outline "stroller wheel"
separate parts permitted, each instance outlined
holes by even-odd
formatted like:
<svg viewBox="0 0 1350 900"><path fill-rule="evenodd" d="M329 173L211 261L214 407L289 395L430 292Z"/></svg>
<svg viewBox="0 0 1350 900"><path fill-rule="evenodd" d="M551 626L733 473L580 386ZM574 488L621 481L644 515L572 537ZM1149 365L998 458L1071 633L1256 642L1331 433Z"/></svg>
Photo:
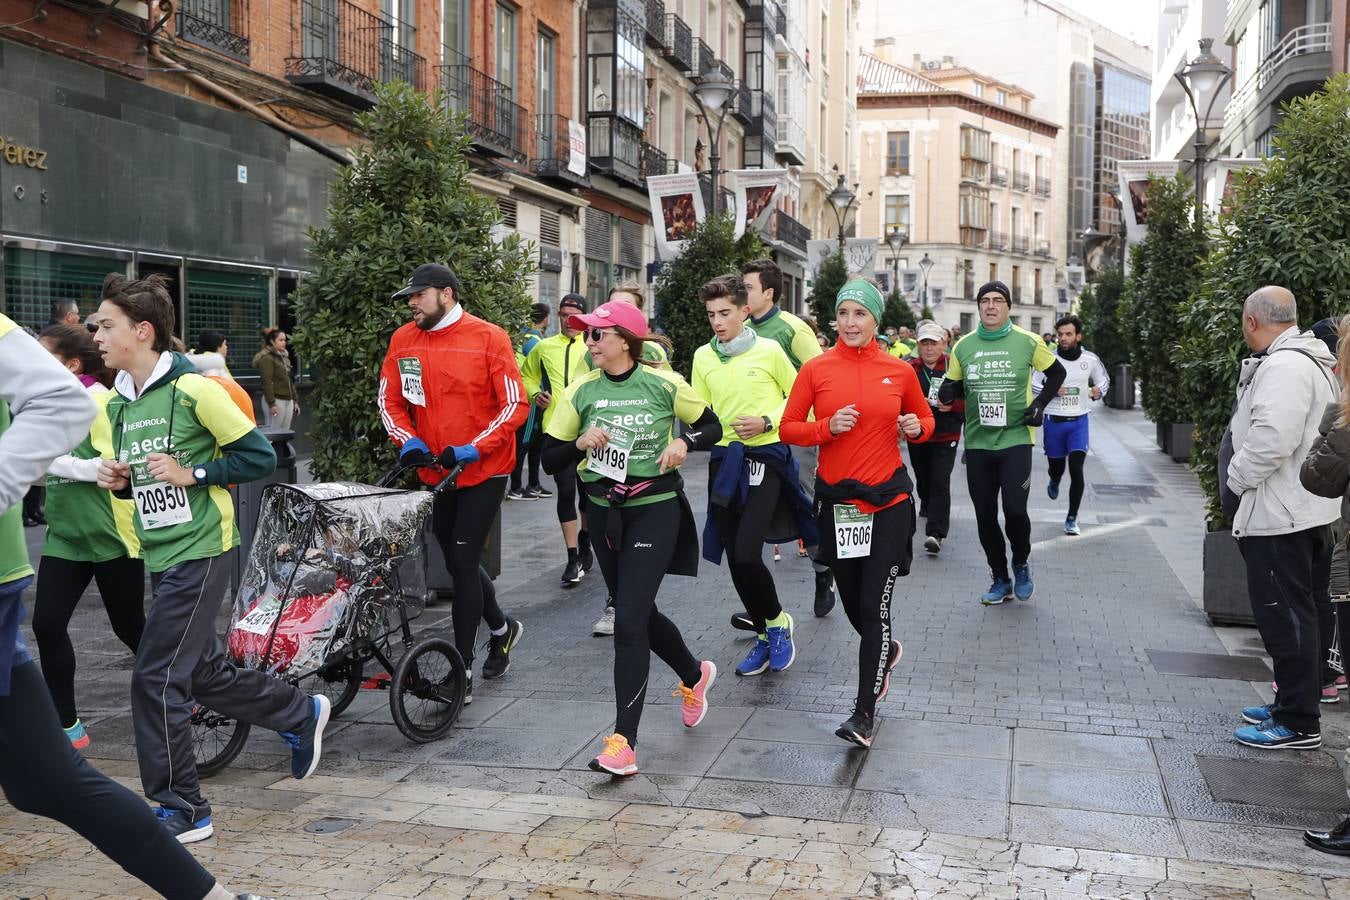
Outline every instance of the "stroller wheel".
<svg viewBox="0 0 1350 900"><path fill-rule="evenodd" d="M462 709L467 683L467 674L461 656L450 642L436 637L419 642L403 656L396 667L390 686L390 702L392 718L403 734L414 742L423 743L433 741L445 735L457 719Z"/></svg>
<svg viewBox="0 0 1350 900"><path fill-rule="evenodd" d="M190 719L198 777L207 778L217 774L229 765L241 752L247 740L250 729L250 725L201 706L195 706Z"/></svg>
<svg viewBox="0 0 1350 900"><path fill-rule="evenodd" d="M359 660L348 660L319 669L302 687L310 693L321 693L328 697L332 706L330 716L335 718L348 708L360 691L363 681L363 663Z"/></svg>

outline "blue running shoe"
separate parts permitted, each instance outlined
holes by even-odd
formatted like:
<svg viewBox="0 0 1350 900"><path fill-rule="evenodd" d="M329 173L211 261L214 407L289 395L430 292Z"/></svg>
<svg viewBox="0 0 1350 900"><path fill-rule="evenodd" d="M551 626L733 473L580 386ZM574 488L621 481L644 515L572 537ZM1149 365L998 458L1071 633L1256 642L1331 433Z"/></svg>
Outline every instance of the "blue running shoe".
<svg viewBox="0 0 1350 900"><path fill-rule="evenodd" d="M736 673L741 676L751 676L762 674L770 665L770 645L767 639L757 639L745 658L736 668Z"/></svg>
<svg viewBox="0 0 1350 900"><path fill-rule="evenodd" d="M791 615L784 613L788 624L784 627L770 627L766 629L769 651L770 671L779 672L789 668L795 659L795 646L792 638L794 623Z"/></svg>
<svg viewBox="0 0 1350 900"><path fill-rule="evenodd" d="M1273 709L1273 703L1261 706L1255 706L1244 708L1241 712L1241 718L1246 722L1255 725L1260 725L1271 718Z"/></svg>
<svg viewBox="0 0 1350 900"><path fill-rule="evenodd" d="M1059 482L1055 480L1050 480L1047 485L1047 494L1050 500L1057 500L1059 493Z"/></svg>
<svg viewBox="0 0 1350 900"><path fill-rule="evenodd" d="M1028 565L1014 566L1014 593L1018 601L1026 601L1031 599L1034 591L1034 586Z"/></svg>
<svg viewBox="0 0 1350 900"><path fill-rule="evenodd" d="M984 605L997 605L1012 599L1013 595L1013 584L1008 578L995 578L988 591L980 596L980 602Z"/></svg>
<svg viewBox="0 0 1350 900"><path fill-rule="evenodd" d="M208 815L194 822L185 811L160 806L155 810L155 814L163 826L179 843L186 844L201 841L211 837L213 833L212 818Z"/></svg>
<svg viewBox="0 0 1350 900"><path fill-rule="evenodd" d="M1076 520L1076 517L1071 516L1066 518L1064 526L1064 534L1075 536L1080 535L1080 529Z"/></svg>
<svg viewBox="0 0 1350 900"><path fill-rule="evenodd" d="M1321 745L1321 733L1300 733L1278 724L1271 718L1258 725L1248 725L1236 729L1233 734L1234 738L1243 745L1260 749L1303 749L1308 750L1319 749Z"/></svg>
<svg viewBox="0 0 1350 900"><path fill-rule="evenodd" d="M331 702L326 695L315 695L310 698L311 702L311 716L299 732L284 732L280 733L292 749L292 776L297 779L304 779L310 776L317 766L321 755L322 736L331 715Z"/></svg>

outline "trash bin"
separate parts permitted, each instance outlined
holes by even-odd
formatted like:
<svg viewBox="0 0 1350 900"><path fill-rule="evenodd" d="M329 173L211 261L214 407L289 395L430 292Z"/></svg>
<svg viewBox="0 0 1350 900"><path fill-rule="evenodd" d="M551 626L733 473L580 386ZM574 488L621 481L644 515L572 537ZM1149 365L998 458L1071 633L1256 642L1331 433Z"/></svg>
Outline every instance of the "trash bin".
<svg viewBox="0 0 1350 900"><path fill-rule="evenodd" d="M447 601L453 597L454 587L439 543L432 532L429 521L423 531L423 556L426 566L426 587L434 600ZM501 575L501 512L499 507L484 545L482 564L494 581Z"/></svg>
<svg viewBox="0 0 1350 900"><path fill-rule="evenodd" d="M1116 367L1111 379L1111 385L1107 400L1107 406L1118 409L1131 409L1135 404L1135 384L1132 371L1132 367L1128 364L1121 364Z"/></svg>
<svg viewBox="0 0 1350 900"><path fill-rule="evenodd" d="M276 467L272 474L263 479L238 485L231 490L235 517L241 540L236 562L235 585L240 583L245 559L251 549L257 523L263 490L269 485L277 483L292 484L296 483L298 468L296 454L292 442L296 433L289 429L270 427L259 427L259 431L269 440L277 457Z"/></svg>

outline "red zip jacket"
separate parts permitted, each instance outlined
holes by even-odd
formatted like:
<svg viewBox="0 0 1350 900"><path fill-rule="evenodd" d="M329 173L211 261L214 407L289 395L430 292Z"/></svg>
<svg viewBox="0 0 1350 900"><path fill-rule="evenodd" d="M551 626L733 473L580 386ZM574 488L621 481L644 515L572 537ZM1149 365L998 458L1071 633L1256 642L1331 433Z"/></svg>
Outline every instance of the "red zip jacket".
<svg viewBox="0 0 1350 900"><path fill-rule="evenodd" d="M832 485L850 479L873 485L885 483L903 463L899 447L898 417L904 412L918 415L922 432L911 443L927 441L934 431L934 417L911 366L889 355L873 341L861 348L852 348L841 343L805 363L796 378L780 423L781 440L792 445L820 445L818 476ZM859 418L852 430L836 436L829 431L829 419L838 409L851 404L859 411ZM882 509L862 501L853 501L860 512L869 513ZM901 493L889 506L902 501L910 495ZM806 421L812 411L816 420Z"/></svg>
<svg viewBox="0 0 1350 900"><path fill-rule="evenodd" d="M930 405L935 419L935 432L931 439L940 442L959 441L964 423L965 399L959 399L952 404L952 408L946 412L938 411ZM916 354L903 360L912 366L918 378L920 388L926 398L930 393L931 382L924 363L919 355ZM948 354L944 352L932 370L936 374L944 377L948 363Z"/></svg>
<svg viewBox="0 0 1350 900"><path fill-rule="evenodd" d="M392 440L400 446L416 436L426 443L434 455L447 447L474 444L481 458L464 469L457 483L465 488L511 471L515 464L515 432L528 416L529 409L511 341L501 328L465 312L456 322L439 330L424 331L411 321L394 332L381 369L377 401L382 421ZM432 469L421 469L418 476L427 484L436 484L444 474Z"/></svg>

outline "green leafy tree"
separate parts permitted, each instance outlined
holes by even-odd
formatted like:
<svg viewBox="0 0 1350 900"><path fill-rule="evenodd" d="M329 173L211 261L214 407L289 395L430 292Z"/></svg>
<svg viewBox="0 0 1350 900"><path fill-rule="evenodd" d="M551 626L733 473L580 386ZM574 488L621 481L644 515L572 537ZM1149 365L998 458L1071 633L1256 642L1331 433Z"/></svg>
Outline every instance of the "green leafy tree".
<svg viewBox="0 0 1350 900"><path fill-rule="evenodd" d="M672 366L688 378L695 349L711 340L712 335L704 305L699 299L699 289L707 282L721 275L738 273L743 263L768 255L764 243L753 230L749 230L738 239L734 238L734 218L728 213L707 217L694 232L679 257L666 263L657 277L655 288L659 327L673 343Z"/></svg>
<svg viewBox="0 0 1350 900"><path fill-rule="evenodd" d="M1206 492L1211 527L1227 525L1219 509L1216 461L1219 444L1229 421L1241 359L1251 353L1241 336L1241 309L1245 298L1259 287L1276 284L1291 290L1296 299L1301 327L1306 328L1322 318L1350 313L1350 177L1350 76L1341 75L1329 80L1322 92L1289 103L1274 137L1275 154L1261 168L1236 173L1231 209L1221 215L1212 231L1214 242L1193 297L1181 307L1181 389L1192 399L1195 431L1191 465Z"/></svg>
<svg viewBox="0 0 1350 900"><path fill-rule="evenodd" d="M357 118L369 144L356 148L353 164L339 171L332 186L327 227L309 229L313 273L302 282L297 297L297 347L317 373L317 386L311 401L315 420L313 470L320 479L372 480L395 460L395 449L381 423L375 404L379 369L392 331L410 319L407 304L390 300L417 264L434 261L448 264L462 282L461 303L472 313L515 333L528 317L527 281L532 267L529 248L515 233L496 244L490 231L500 218L495 203L471 188L465 155L470 143L459 118L446 113L440 103L399 81L377 86L378 103Z"/></svg>
<svg viewBox="0 0 1350 900"><path fill-rule="evenodd" d="M1120 365L1130 363L1130 349L1120 327L1119 309L1124 282L1123 274L1119 268L1113 267L1100 272L1095 282L1087 286L1079 299L1078 314L1083 321L1085 334L1084 342L1102 361L1109 371Z"/></svg>
<svg viewBox="0 0 1350 900"><path fill-rule="evenodd" d="M835 303L838 292L848 280L847 264L842 254L835 252L823 260L814 280L812 292L808 299L810 309L820 331L826 335L832 344L838 336L831 324L835 318Z"/></svg>
<svg viewBox="0 0 1350 900"><path fill-rule="evenodd" d="M925 303L921 310L918 318L924 320L935 320L934 310Z"/></svg>
<svg viewBox="0 0 1350 900"><path fill-rule="evenodd" d="M1149 418L1157 424L1191 422L1186 393L1179 388L1181 356L1178 344L1180 337L1180 309L1196 288L1206 247L1204 231L1194 223L1193 186L1187 178L1151 178L1147 191L1148 233L1145 239L1131 250L1131 267L1118 307L1119 325L1127 340L1135 374L1141 381L1142 405Z"/></svg>
<svg viewBox="0 0 1350 900"><path fill-rule="evenodd" d="M915 328L918 323L910 305L897 289L893 289L887 297L884 304L881 326L882 331L892 327L897 328L904 327Z"/></svg>

